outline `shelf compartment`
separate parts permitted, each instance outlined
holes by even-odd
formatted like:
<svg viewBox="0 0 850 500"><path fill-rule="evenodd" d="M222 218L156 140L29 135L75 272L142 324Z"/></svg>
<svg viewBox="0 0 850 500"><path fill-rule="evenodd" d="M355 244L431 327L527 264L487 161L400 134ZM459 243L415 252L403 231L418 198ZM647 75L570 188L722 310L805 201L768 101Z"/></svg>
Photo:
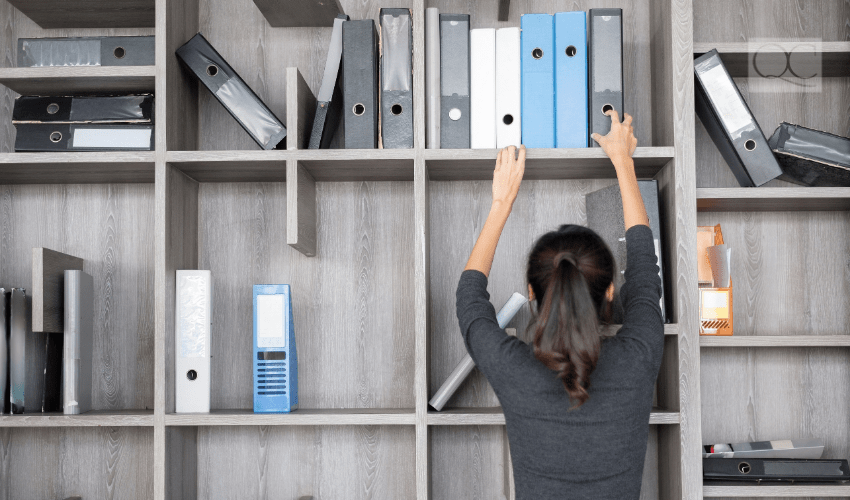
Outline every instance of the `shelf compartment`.
<svg viewBox="0 0 850 500"><path fill-rule="evenodd" d="M726 486L703 485L703 496L708 498L715 497L745 497L749 498L766 497L846 497L850 496L850 485L786 485L780 486L768 485L738 486L734 485Z"/></svg>
<svg viewBox="0 0 850 500"><path fill-rule="evenodd" d="M820 53L823 72L822 77L845 77L850 76L850 42L818 42L820 46L820 52L800 50L800 45L805 45L810 42L778 41L772 41L766 46L759 47L758 53L768 56L772 54L784 55L792 53L806 57ZM694 56L704 54L712 49L716 49L728 71L732 77L748 77L751 57L756 53L751 48L757 43L739 42L731 43L693 43Z"/></svg>
<svg viewBox="0 0 850 500"><path fill-rule="evenodd" d="M427 419L428 425L439 426L466 425L505 425L505 418L501 407L485 407L483 408L455 408L438 412L429 410ZM649 421L650 425L667 425L680 423L680 414L675 411L668 411L653 407Z"/></svg>
<svg viewBox="0 0 850 500"><path fill-rule="evenodd" d="M364 150L344 149L327 149L325 150L299 150L296 157L299 161L317 182L324 181L413 181L414 177L414 149L368 149Z"/></svg>
<svg viewBox="0 0 850 500"><path fill-rule="evenodd" d="M554 149L534 148L527 149L524 180L583 179L616 179L616 173L612 163L600 147L587 148ZM430 180L434 181L455 180L492 180L495 161L498 153L498 149L426 149L425 154ZM636 174L640 178L653 178L674 156L674 147L638 147L633 156Z"/></svg>
<svg viewBox="0 0 850 500"><path fill-rule="evenodd" d="M214 410L207 414L196 413L184 414L169 413L165 415L165 426L311 426L366 425L415 425L415 410L412 408L406 409L298 409L289 414L255 413L251 410Z"/></svg>
<svg viewBox="0 0 850 500"><path fill-rule="evenodd" d="M268 151L258 150L254 151L169 151L166 156L167 162L198 182L284 182L286 178L286 161L294 157L292 152L280 150Z"/></svg>
<svg viewBox="0 0 850 500"><path fill-rule="evenodd" d="M700 336L700 347L707 347L850 347L850 335L798 335L778 336L752 335L736 336Z"/></svg>
<svg viewBox="0 0 850 500"><path fill-rule="evenodd" d="M758 188L697 188L697 211L702 212L738 212L771 211L789 212L794 211L845 211L850 210L850 187L760 187Z"/></svg>
<svg viewBox="0 0 850 500"><path fill-rule="evenodd" d="M45 67L23 68L0 68L0 83L21 95L67 95L83 93L152 93L155 89L155 66L91 66L89 67Z"/></svg>
<svg viewBox="0 0 850 500"><path fill-rule="evenodd" d="M109 411L99 410L76 415L66 415L59 413L8 415L0 415L0 427L129 427L153 427L153 410L129 410Z"/></svg>
<svg viewBox="0 0 850 500"><path fill-rule="evenodd" d="M28 17L44 29L103 28L139 28L148 27L153 28L155 24L155 0L88 0L73 2L53 0L9 0L10 3L22 11Z"/></svg>
<svg viewBox="0 0 850 500"><path fill-rule="evenodd" d="M72 152L50 153L0 153L0 179L3 184L91 184L114 183L153 183L155 179L155 152Z"/></svg>

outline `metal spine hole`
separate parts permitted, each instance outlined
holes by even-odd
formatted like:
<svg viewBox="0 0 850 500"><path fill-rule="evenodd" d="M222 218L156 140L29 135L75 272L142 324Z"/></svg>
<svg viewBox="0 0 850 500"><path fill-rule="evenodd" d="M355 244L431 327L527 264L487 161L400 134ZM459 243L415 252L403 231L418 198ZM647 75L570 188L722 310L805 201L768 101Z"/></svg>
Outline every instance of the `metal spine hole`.
<svg viewBox="0 0 850 500"><path fill-rule="evenodd" d="M126 52L124 48L119 46L120 47L116 47L113 51L113 54L115 58L119 59L123 58L126 54Z"/></svg>
<svg viewBox="0 0 850 500"><path fill-rule="evenodd" d="M569 45L566 49L566 54L568 57L572 57L576 55L577 54L577 50L575 46Z"/></svg>
<svg viewBox="0 0 850 500"><path fill-rule="evenodd" d="M52 103L47 106L47 113L53 115L51 114L56 114L59 110L59 105L56 103Z"/></svg>
<svg viewBox="0 0 850 500"><path fill-rule="evenodd" d="M52 142L57 143L61 141L62 139L62 135L60 132L56 131L56 132L51 133L49 137Z"/></svg>
<svg viewBox="0 0 850 500"><path fill-rule="evenodd" d="M538 48L536 48L532 50L532 57L536 59L539 59L543 57L543 53L542 49Z"/></svg>
<svg viewBox="0 0 850 500"><path fill-rule="evenodd" d="M360 116L364 114L365 112L365 106L361 103L356 103L353 108L353 112L356 116Z"/></svg>
<svg viewBox="0 0 850 500"><path fill-rule="evenodd" d="M391 111L393 115L398 115L402 114L403 110L402 106L399 104L395 104L391 106Z"/></svg>
<svg viewBox="0 0 850 500"><path fill-rule="evenodd" d="M193 381L197 379L197 372L194 370L189 370L186 375L188 380Z"/></svg>
<svg viewBox="0 0 850 500"><path fill-rule="evenodd" d="M747 151L753 151L756 147L756 143L755 141L750 139L745 142L745 147Z"/></svg>
<svg viewBox="0 0 850 500"><path fill-rule="evenodd" d="M503 118L503 123L506 125L510 125L512 124L514 120L512 115L510 114L506 114Z"/></svg>
<svg viewBox="0 0 850 500"><path fill-rule="evenodd" d="M604 104L602 108L602 113L604 114L611 110L615 109L614 108L611 104Z"/></svg>
<svg viewBox="0 0 850 500"><path fill-rule="evenodd" d="M208 65L206 69L207 74L212 77L216 76L218 72L218 67L215 65Z"/></svg>

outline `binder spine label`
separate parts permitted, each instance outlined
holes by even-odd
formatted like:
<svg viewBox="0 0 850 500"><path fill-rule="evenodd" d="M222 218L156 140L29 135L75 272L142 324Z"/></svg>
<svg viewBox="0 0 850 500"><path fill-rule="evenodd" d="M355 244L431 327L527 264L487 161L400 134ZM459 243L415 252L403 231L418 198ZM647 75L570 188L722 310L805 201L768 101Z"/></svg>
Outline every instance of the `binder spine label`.
<svg viewBox="0 0 850 500"><path fill-rule="evenodd" d="M611 118L604 114L609 107L617 111L622 120L623 110L622 9L590 9L588 32L588 55L589 106L588 113L590 132L605 135L610 131ZM592 139L588 138L590 146L599 146Z"/></svg>
<svg viewBox="0 0 850 500"><path fill-rule="evenodd" d="M343 100L344 146L348 149L373 149L378 147L378 72L377 33L373 20L360 20L343 22Z"/></svg>
<svg viewBox="0 0 850 500"><path fill-rule="evenodd" d="M555 130L556 134L555 147L562 148L583 148L588 146L588 96L586 18L584 12L566 12L555 14L555 58L556 98L555 113L556 123Z"/></svg>
<svg viewBox="0 0 850 500"><path fill-rule="evenodd" d="M381 78L382 82L381 113L382 141L384 148L413 148L412 67L412 34L411 15L409 9L382 9L380 17L381 21Z"/></svg>
<svg viewBox="0 0 850 500"><path fill-rule="evenodd" d="M543 148L555 148L554 52L554 31L553 16L546 14L527 14L522 16L521 49L521 72L522 142L526 147Z"/></svg>
<svg viewBox="0 0 850 500"><path fill-rule="evenodd" d="M465 149L470 147L470 100L469 15L440 15L441 74L441 104L440 147L446 149Z"/></svg>
<svg viewBox="0 0 850 500"><path fill-rule="evenodd" d="M18 67L84 66L151 66L155 64L155 44L153 36L112 37L42 38L22 38L18 40Z"/></svg>

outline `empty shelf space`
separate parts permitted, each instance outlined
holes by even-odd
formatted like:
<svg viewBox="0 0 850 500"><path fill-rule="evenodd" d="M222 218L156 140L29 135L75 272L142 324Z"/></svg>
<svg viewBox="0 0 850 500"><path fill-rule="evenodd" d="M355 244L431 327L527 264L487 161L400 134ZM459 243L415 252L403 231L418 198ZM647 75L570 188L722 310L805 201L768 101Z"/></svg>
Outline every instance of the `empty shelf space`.
<svg viewBox="0 0 850 500"><path fill-rule="evenodd" d="M485 408L456 408L444 410L439 412L429 410L427 419L428 425L505 425L505 418L501 407L487 407ZM680 416L678 412L662 410L658 408L653 408L650 417L649 423L653 425L676 424L680 423Z"/></svg>
<svg viewBox="0 0 850 500"><path fill-rule="evenodd" d="M155 66L89 66L87 67L45 67L23 68L0 68L0 84L22 95L68 95L78 93L143 93L154 92Z"/></svg>
<svg viewBox="0 0 850 500"><path fill-rule="evenodd" d="M155 179L155 161L154 152L59 152L57 153L10 153L0 154L0 179L3 184L87 184L110 183L153 183Z"/></svg>
<svg viewBox="0 0 850 500"><path fill-rule="evenodd" d="M278 426L282 425L299 426L334 425L415 425L415 410L411 408L404 409L299 409L287 414L283 413L255 413L251 410L214 410L208 413L165 414L165 426Z"/></svg>
<svg viewBox="0 0 850 500"><path fill-rule="evenodd" d="M98 410L76 415L67 415L59 413L7 415L0 415L0 427L93 427L97 426L118 427L152 427L154 423L153 410L118 410L112 411Z"/></svg>
<svg viewBox="0 0 850 500"><path fill-rule="evenodd" d="M47 29L92 28L130 28L155 27L155 0L89 0L70 2L59 0L11 0L8 2L17 7L28 17L42 28Z"/></svg>
<svg viewBox="0 0 850 500"><path fill-rule="evenodd" d="M770 485L736 486L721 486L707 485L703 486L703 497L845 497L850 496L850 485L839 485L784 485L780 486Z"/></svg>
<svg viewBox="0 0 850 500"><path fill-rule="evenodd" d="M292 152L280 150L267 151L259 150L250 151L175 151L167 153L167 161L187 175L199 182L284 182L286 177L286 160L293 158Z"/></svg>
<svg viewBox="0 0 850 500"><path fill-rule="evenodd" d="M769 211L841 211L850 210L850 188L846 187L761 187L757 188L697 188L697 210L701 212L717 212L730 211L734 212Z"/></svg>
<svg viewBox="0 0 850 500"><path fill-rule="evenodd" d="M313 177L317 181L412 181L414 177L414 149L375 149L361 150L330 149L326 150L297 150L297 159Z"/></svg>
<svg viewBox="0 0 850 500"><path fill-rule="evenodd" d="M748 76L751 58L757 54L769 58L774 54L784 57L788 54L793 54L797 57L821 56L822 77L843 77L850 76L850 42L796 42L792 41L772 42L760 42L706 43L694 43L694 55L704 54L712 49L717 50L731 76L736 77L744 77Z"/></svg>
<svg viewBox="0 0 850 500"><path fill-rule="evenodd" d="M700 347L841 347L850 346L850 335L803 335L781 336L766 336L756 335L736 336L700 336Z"/></svg>
<svg viewBox="0 0 850 500"><path fill-rule="evenodd" d="M616 179L616 173L612 163L600 147L591 148L551 149L528 149L526 155L526 167L524 179L538 180L567 179ZM430 180L487 180L492 179L495 162L498 153L498 149L464 149L460 150L440 149L425 149L425 157ZM674 156L674 147L638 147L633 156L637 177L642 178L653 178Z"/></svg>

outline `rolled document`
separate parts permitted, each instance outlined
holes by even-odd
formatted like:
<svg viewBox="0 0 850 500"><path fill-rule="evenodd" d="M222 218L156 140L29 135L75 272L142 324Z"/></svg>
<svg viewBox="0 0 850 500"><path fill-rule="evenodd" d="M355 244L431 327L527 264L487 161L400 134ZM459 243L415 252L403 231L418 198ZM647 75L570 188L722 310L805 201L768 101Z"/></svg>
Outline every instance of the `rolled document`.
<svg viewBox="0 0 850 500"><path fill-rule="evenodd" d="M463 359L457 366L429 402L429 405L438 411L442 410L446 403L474 368L475 364L468 352ZM529 299L518 293L514 293L497 314L497 321L500 328L504 328Z"/></svg>

